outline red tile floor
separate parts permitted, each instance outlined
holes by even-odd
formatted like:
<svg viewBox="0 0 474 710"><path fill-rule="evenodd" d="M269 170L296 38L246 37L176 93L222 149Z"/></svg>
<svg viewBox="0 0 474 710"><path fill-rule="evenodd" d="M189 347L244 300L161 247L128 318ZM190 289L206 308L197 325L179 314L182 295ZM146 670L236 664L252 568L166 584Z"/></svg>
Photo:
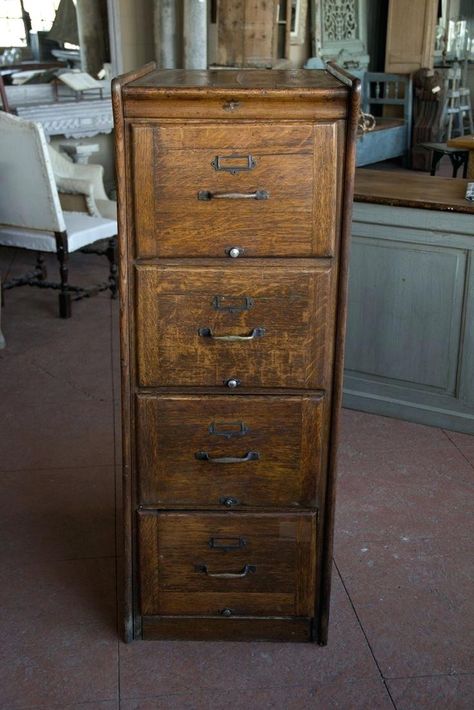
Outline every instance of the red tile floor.
<svg viewBox="0 0 474 710"><path fill-rule="evenodd" d="M116 552L114 531L119 494L114 474L119 468L118 308L106 295L76 304L71 321L56 318L56 293L25 287L7 292L1 321L8 347L0 353L0 545L1 553L0 707L6 709L123 710L275 708L279 710L333 709L466 710L474 707L473 483L474 437L351 411L344 411L335 545L334 590L329 645L325 648L308 645L255 643L141 642L124 645L116 632ZM105 266L98 257L81 255L71 257L72 280L103 279ZM30 262L23 253L0 249L0 270L20 274Z"/></svg>

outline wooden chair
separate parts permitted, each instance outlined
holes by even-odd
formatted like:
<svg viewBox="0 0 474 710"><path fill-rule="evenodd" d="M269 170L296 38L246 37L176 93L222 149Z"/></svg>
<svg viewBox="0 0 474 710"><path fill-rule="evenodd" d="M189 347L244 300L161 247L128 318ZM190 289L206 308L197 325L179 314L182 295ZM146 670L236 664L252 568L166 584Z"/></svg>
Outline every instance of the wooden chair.
<svg viewBox="0 0 474 710"><path fill-rule="evenodd" d="M113 298L117 290L116 245L117 223L115 219L92 216L84 212L62 211L48 148L42 126L0 111L0 245L19 247L39 252L34 271L5 282L3 290L26 284L43 288L59 289L59 315L63 318L71 317L71 301L91 296L109 288ZM90 251L107 256L109 263L109 276L106 282L87 288L69 285L68 268L69 254L78 250ZM48 282L42 252L55 252L59 262L60 282ZM69 185L71 191L75 191L79 194L85 190L90 197L94 197L88 182L79 180L75 186ZM107 239L106 246L96 243Z"/></svg>
<svg viewBox="0 0 474 710"><path fill-rule="evenodd" d="M407 162L411 144L412 118L412 82L409 76L376 72L365 72L362 84L362 96L361 107L363 112L373 114L380 112L382 116L376 116L376 124L375 129L358 137L356 163L357 167L398 157L403 157ZM400 117L383 115L384 110L391 111L393 107L401 113Z"/></svg>

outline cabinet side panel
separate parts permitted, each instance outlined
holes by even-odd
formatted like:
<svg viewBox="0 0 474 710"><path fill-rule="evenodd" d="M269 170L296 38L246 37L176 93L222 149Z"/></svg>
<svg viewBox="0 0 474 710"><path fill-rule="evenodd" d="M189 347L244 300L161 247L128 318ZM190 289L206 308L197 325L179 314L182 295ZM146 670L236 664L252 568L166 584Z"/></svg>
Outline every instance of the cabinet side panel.
<svg viewBox="0 0 474 710"><path fill-rule="evenodd" d="M126 643L134 638L132 569L133 541L131 491L131 445L130 441L131 419L130 382L130 352L128 292L129 286L129 227L126 220L130 209L127 186L130 182L130 176L127 176L127 142L124 118L124 108L122 100L122 91L124 85L153 71L157 65L152 62L137 70L116 78L112 81L112 97L115 137L115 162L118 202L118 237L119 273L120 325L122 436L122 504L123 512L122 531L117 527L119 571L122 582L119 586L119 601L123 611L123 636Z"/></svg>
<svg viewBox="0 0 474 710"><path fill-rule="evenodd" d="M338 288L333 380L327 480L323 527L323 542L321 566L321 582L317 618L318 624L317 639L320 645L327 645L330 602L336 484L336 466L340 413L342 398L345 331L347 311L348 268L352 212L352 201L354 186L356 145L355 141L360 102L360 81L354 79L341 70L328 64L329 69L341 78L350 88L348 96L348 117L345 133L345 151L340 209L341 215L339 250Z"/></svg>

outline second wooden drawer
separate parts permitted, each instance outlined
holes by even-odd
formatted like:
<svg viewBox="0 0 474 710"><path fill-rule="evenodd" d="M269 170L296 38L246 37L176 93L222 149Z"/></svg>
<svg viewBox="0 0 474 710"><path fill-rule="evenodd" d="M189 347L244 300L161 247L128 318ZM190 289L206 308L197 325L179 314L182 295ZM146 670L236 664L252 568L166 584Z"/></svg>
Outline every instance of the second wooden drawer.
<svg viewBox="0 0 474 710"><path fill-rule="evenodd" d="M164 261L155 266L140 266L136 268L138 377L140 386L184 386L225 387L229 380L235 381L241 389L252 387L328 389L331 369L334 325L334 277L336 273L330 260L248 260L242 268L237 264L219 265L213 260L183 265Z"/></svg>
<svg viewBox="0 0 474 710"><path fill-rule="evenodd" d="M321 395L287 396L191 396L187 395L161 396L142 395L137 397L137 435L139 494L141 504L157 507L209 506L234 508L268 506L313 506L318 504L317 497L324 452L321 441L325 439L325 397Z"/></svg>

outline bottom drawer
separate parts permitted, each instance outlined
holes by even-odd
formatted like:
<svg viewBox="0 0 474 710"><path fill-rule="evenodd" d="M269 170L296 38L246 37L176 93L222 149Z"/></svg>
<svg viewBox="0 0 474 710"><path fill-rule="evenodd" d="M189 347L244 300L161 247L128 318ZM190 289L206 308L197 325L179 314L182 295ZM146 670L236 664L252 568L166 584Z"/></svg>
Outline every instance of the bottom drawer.
<svg viewBox="0 0 474 710"><path fill-rule="evenodd" d="M296 616L303 617L314 617L316 549L316 513L275 514L219 513L171 513L139 512L139 534L141 611L143 615Z"/></svg>

